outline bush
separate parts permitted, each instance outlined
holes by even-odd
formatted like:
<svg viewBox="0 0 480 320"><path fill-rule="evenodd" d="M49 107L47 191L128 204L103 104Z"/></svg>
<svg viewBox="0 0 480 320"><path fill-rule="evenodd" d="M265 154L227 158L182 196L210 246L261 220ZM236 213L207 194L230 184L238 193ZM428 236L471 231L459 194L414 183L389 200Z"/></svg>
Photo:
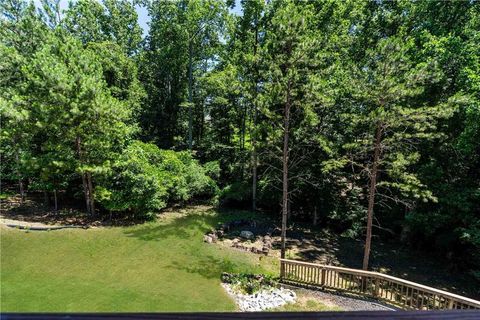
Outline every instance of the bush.
<svg viewBox="0 0 480 320"><path fill-rule="evenodd" d="M237 274L227 273L223 273L221 277L221 281L225 283L231 284L233 289L242 293L251 294L261 290L261 289L276 286L278 283L272 276L260 274L247 274L243 273Z"/></svg>
<svg viewBox="0 0 480 320"><path fill-rule="evenodd" d="M112 172L107 178L103 186L96 188L96 196L99 202L106 208L113 211L127 211L132 212L138 217L152 217L156 212L172 203L187 201L195 197L210 197L215 194L217 187L215 181L208 176L204 168L187 152L177 152L169 150L162 150L152 144L135 141L126 149L119 159L113 166Z"/></svg>

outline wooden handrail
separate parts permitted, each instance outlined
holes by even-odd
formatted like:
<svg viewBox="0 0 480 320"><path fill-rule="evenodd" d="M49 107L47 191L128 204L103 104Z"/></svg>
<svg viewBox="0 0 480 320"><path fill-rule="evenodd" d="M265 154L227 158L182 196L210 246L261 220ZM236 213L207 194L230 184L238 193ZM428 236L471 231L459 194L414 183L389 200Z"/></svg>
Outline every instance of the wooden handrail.
<svg viewBox="0 0 480 320"><path fill-rule="evenodd" d="M433 305L433 309L471 308L480 309L480 301L455 294L406 280L377 272L356 269L325 265L286 259L280 259L281 263L281 279L291 282L296 282L307 283L314 286L329 287L342 290L353 291L360 294L371 296L392 302L410 308L417 309L415 308L429 309L429 303ZM288 274L286 271L287 266L299 266L297 267L291 267ZM318 269L322 270L321 276L318 272L309 269ZM348 275L350 280L343 279L342 275ZM361 280L353 279L353 276L361 277ZM355 287L355 289L349 290L349 285Z"/></svg>

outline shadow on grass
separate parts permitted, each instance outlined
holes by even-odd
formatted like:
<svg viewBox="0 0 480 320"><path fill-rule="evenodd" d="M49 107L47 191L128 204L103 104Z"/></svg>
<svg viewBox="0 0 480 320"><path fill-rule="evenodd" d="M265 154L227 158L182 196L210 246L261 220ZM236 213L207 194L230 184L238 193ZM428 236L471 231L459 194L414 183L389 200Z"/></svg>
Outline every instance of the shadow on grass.
<svg viewBox="0 0 480 320"><path fill-rule="evenodd" d="M193 238L197 235L200 235L217 226L218 223L222 223L236 219L243 218L241 219L252 217L255 214L247 211L227 210L207 210L209 211L196 212L192 212L188 214L174 218L170 221L148 224L130 229L124 232L128 237L132 237L146 241L157 241L171 237L175 237L181 239L186 239ZM202 241L201 237L198 241Z"/></svg>
<svg viewBox="0 0 480 320"><path fill-rule="evenodd" d="M221 272L233 272L237 269L237 265L231 261L227 259L223 258L217 258L210 255L201 258L192 265L187 264L174 261L168 268L184 271L193 274L197 274L203 277L209 279L213 279L215 278L220 279Z"/></svg>
<svg viewBox="0 0 480 320"><path fill-rule="evenodd" d="M159 224L150 224L128 230L124 232L128 237L132 237L146 241L157 241L171 237L182 239L188 239L193 237L197 234L200 234L207 231L210 227L214 225L218 218L217 216L210 213L204 213L200 214L196 213L195 214L178 217L173 219L172 221Z"/></svg>

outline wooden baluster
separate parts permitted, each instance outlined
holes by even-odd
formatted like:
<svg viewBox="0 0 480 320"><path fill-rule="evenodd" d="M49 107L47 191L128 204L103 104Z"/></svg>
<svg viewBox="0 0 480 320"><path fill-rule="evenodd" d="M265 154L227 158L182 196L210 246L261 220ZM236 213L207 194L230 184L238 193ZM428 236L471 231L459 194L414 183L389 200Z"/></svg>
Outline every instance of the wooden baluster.
<svg viewBox="0 0 480 320"><path fill-rule="evenodd" d="M417 309L418 310L420 306L421 305L417 302L420 300L420 290L417 290L417 296L415 298L415 309Z"/></svg>
<svg viewBox="0 0 480 320"><path fill-rule="evenodd" d="M423 307L424 301L424 293L423 291L421 295L420 306L420 310L424 310L423 309L424 305Z"/></svg>
<svg viewBox="0 0 480 320"><path fill-rule="evenodd" d="M414 287L413 289L412 287L411 298L409 302L409 305L412 309L413 307L413 303L415 291Z"/></svg>
<svg viewBox="0 0 480 320"><path fill-rule="evenodd" d="M399 293L400 285L401 284L397 283L396 282L395 287L394 301L396 304L400 295Z"/></svg>
<svg viewBox="0 0 480 320"><path fill-rule="evenodd" d="M387 295L386 299L391 301L392 299L393 290L392 287L393 283L390 281L388 281L387 290ZM389 298L388 296L389 294Z"/></svg>
<svg viewBox="0 0 480 320"><path fill-rule="evenodd" d="M394 301L394 282L390 282L389 289L390 287L390 301Z"/></svg>
<svg viewBox="0 0 480 320"><path fill-rule="evenodd" d="M409 289L410 289L407 285L406 288L405 296L405 300L404 304L406 308L408 305L408 299Z"/></svg>
<svg viewBox="0 0 480 320"><path fill-rule="evenodd" d="M390 301L395 301L395 289L396 283L394 282L392 282L392 284L390 288Z"/></svg>
<svg viewBox="0 0 480 320"><path fill-rule="evenodd" d="M391 297L391 283L388 279L386 282L385 297L385 299L388 301L390 301ZM390 294L390 298L389 296Z"/></svg>
<svg viewBox="0 0 480 320"><path fill-rule="evenodd" d="M394 291L394 283L390 281L389 282L389 290L390 296L389 300L392 301L393 301Z"/></svg>

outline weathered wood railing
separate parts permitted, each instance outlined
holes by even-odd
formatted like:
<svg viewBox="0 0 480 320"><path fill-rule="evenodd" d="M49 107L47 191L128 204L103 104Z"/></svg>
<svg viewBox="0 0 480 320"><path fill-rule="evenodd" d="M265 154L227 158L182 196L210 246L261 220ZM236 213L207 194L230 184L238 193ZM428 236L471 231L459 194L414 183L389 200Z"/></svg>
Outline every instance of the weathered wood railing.
<svg viewBox="0 0 480 320"><path fill-rule="evenodd" d="M441 309L480 309L480 301L475 300L405 280L380 273L347 268L323 265L285 259L281 259L281 280L286 283L307 285L339 290L345 291L371 297L385 301L406 309L426 310Z"/></svg>

